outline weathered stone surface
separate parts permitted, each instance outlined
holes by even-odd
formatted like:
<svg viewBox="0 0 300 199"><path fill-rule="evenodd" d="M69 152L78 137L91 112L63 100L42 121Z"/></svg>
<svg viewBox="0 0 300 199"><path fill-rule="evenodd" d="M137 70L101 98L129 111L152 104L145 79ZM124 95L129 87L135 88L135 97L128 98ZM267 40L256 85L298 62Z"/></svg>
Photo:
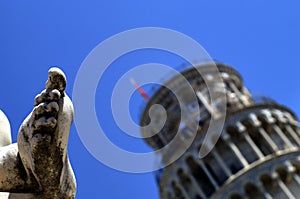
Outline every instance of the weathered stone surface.
<svg viewBox="0 0 300 199"><path fill-rule="evenodd" d="M74 199L76 191L76 182L67 154L67 145L70 128L73 118L73 106L71 101L64 91L66 86L66 80L65 76L61 70L57 68L51 68L48 73L48 80L46 84L46 89L36 96L34 103L34 108L24 121L20 127L17 144L12 144L0 148L0 191L12 193L6 198L19 198L68 199ZM32 195L28 195L12 194L13 192L22 193L35 193Z"/></svg>
<svg viewBox="0 0 300 199"><path fill-rule="evenodd" d="M37 197L38 196L33 195L35 194L21 193L13 193L4 192L0 193L0 199L33 199Z"/></svg>

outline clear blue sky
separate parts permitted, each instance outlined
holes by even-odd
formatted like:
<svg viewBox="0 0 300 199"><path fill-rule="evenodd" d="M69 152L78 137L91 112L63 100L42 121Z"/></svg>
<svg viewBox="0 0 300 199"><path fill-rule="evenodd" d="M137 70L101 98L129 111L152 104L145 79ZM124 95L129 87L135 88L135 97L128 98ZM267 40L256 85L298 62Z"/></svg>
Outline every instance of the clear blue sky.
<svg viewBox="0 0 300 199"><path fill-rule="evenodd" d="M32 109L34 97L44 88L48 68L53 65L61 66L68 78L67 92L71 96L75 77L80 65L89 52L102 41L115 34L133 28L152 26L168 28L179 31L193 38L201 44L212 57L235 67L242 75L248 88L255 93L264 94L273 98L289 107L299 115L300 111L299 99L300 71L299 65L300 27L300 3L295 0L288 3L269 1L256 0L244 2L238 1L210 1L206 0L198 1L100 1L63 1L59 0L45 1L2 1L0 3L0 64L1 68L0 77L0 107L7 115L11 122L14 142L16 141L17 133L19 126L25 117ZM79 139L76 129L73 125L70 135L69 148L69 154L78 182L77 198L142 199L158 199L158 191L153 174L127 174L106 167L89 154ZM133 144L114 124L109 108L109 98L113 84L125 71L139 64L154 62L163 63L175 67L180 65L181 61L166 53L151 50L143 53L133 53L121 58L112 66L105 76L106 86L100 85L96 96L97 102L96 106L98 115L100 116L109 138L121 147L134 151L140 151L149 150L142 141L134 141L138 144ZM134 99L130 107L133 118L137 122L141 99Z"/></svg>

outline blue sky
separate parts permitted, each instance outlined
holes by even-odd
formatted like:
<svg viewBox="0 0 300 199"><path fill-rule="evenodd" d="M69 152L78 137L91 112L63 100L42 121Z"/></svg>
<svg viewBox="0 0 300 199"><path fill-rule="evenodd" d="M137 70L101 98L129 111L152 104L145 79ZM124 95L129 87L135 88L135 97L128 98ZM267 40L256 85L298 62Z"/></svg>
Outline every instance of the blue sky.
<svg viewBox="0 0 300 199"><path fill-rule="evenodd" d="M0 83L1 87L0 100L0 107L7 115L11 122L14 142L16 141L17 133L19 126L25 117L32 109L34 97L43 89L49 67L55 65L60 66L66 73L68 80L67 92L71 97L76 74L81 64L90 51L101 42L113 35L129 29L149 26L169 28L183 33L191 37L201 44L213 58L233 66L241 73L248 88L256 94L264 94L289 107L299 115L300 111L299 99L300 69L298 65L300 40L300 21L299 2L295 0L288 3L258 0L248 1L169 1L93 1L7 1L1 0L0 5ZM70 133L69 148L69 154L78 183L77 198L103 198L158 199L158 190L152 173L142 174L130 174L117 171L107 167L91 156L80 140L74 124ZM110 110L110 97L114 83L124 73L139 64L154 62L162 63L175 67L182 65L182 60L168 53L152 50L142 52L131 53L117 60L109 69L104 77L103 84L99 84L96 96L96 110L107 136L120 147L133 151L149 151L148 147L140 140L133 141L122 133L113 121ZM141 110L142 99L135 94L130 105L130 111L134 120L138 122L138 116Z"/></svg>

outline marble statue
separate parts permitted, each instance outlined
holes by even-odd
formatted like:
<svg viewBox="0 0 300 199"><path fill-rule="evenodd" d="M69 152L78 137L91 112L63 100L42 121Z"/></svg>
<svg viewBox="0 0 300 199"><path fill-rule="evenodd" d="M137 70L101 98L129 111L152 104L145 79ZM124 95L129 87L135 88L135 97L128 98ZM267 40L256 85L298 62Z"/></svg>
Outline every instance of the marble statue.
<svg viewBox="0 0 300 199"><path fill-rule="evenodd" d="M73 171L70 164L67 153L67 147L70 128L73 118L73 106L71 101L65 92L66 82L66 78L63 72L57 68L51 68L48 72L48 79L46 83L46 89L36 96L34 103L34 108L21 125L18 135L18 142L13 144L11 142L10 127L9 122L3 113L0 111L0 192L9 192L7 198L11 198L54 199L71 199L75 198L76 188L76 183ZM14 193L23 193L18 195Z"/></svg>

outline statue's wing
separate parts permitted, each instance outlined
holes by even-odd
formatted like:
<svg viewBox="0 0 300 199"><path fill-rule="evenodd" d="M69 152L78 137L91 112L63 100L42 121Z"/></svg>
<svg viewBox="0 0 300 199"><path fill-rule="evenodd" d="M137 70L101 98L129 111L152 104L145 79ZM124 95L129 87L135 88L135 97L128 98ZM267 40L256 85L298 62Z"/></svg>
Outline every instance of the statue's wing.
<svg viewBox="0 0 300 199"><path fill-rule="evenodd" d="M0 110L0 147L3 146L4 146L8 145L12 143L11 134L11 130L9 121L4 113Z"/></svg>

